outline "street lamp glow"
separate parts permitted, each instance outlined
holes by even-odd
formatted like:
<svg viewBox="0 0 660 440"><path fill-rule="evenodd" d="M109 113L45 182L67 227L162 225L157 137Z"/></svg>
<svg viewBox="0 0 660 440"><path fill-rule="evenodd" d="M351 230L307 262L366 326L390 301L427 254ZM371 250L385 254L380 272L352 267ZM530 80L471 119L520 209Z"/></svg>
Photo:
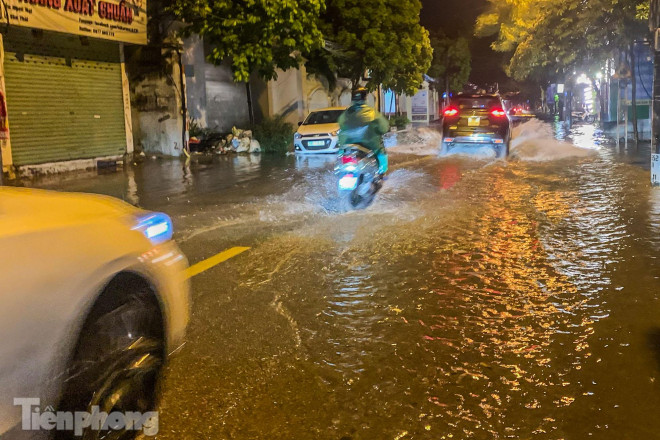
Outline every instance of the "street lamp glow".
<svg viewBox="0 0 660 440"><path fill-rule="evenodd" d="M583 84L588 85L586 84L591 84L591 82L587 76L587 75L583 73L577 79L577 84Z"/></svg>

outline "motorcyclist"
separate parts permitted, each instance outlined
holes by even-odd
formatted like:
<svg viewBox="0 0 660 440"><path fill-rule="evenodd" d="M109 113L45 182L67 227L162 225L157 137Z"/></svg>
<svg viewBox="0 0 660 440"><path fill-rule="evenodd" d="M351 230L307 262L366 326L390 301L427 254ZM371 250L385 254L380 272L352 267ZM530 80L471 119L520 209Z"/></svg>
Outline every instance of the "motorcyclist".
<svg viewBox="0 0 660 440"><path fill-rule="evenodd" d="M384 175L388 169L388 158L382 140L382 136L389 131L389 124L386 118L380 113L366 104L368 92L367 88L359 88L353 92L351 105L340 117L338 122L340 127L339 138L339 144L342 146L353 143L361 145L369 149L375 153L379 166L379 175Z"/></svg>

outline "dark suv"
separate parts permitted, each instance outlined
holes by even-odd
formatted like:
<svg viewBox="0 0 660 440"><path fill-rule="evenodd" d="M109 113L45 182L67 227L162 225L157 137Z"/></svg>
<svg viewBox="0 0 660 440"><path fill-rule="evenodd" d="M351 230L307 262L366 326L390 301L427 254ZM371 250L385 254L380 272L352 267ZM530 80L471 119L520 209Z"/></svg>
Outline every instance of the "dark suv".
<svg viewBox="0 0 660 440"><path fill-rule="evenodd" d="M511 134L511 122L503 106L500 96L493 94L458 94L443 111L443 138L441 154L447 154L455 145L491 145L494 149L498 158L508 157Z"/></svg>

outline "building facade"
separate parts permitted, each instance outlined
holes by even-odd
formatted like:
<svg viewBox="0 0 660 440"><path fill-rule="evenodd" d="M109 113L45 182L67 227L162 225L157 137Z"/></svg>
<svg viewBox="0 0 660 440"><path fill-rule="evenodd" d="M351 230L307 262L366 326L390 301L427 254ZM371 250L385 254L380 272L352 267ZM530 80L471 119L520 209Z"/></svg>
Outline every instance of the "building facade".
<svg viewBox="0 0 660 440"><path fill-rule="evenodd" d="M21 175L30 175L75 169L95 167L99 161L119 161L133 150L132 124L129 87L124 65L124 44L146 44L146 12L144 0L120 1L78 2L54 0L45 1L5 0L8 8L1 21L8 23L2 39L1 97L6 105L5 113L8 123L8 133L2 141L3 169Z"/></svg>

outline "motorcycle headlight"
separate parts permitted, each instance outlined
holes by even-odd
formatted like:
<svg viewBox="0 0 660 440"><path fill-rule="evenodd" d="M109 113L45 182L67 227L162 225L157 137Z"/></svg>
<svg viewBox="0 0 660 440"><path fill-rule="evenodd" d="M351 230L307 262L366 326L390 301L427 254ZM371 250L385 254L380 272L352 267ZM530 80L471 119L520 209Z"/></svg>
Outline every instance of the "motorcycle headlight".
<svg viewBox="0 0 660 440"><path fill-rule="evenodd" d="M296 132L294 136L294 140L295 139L297 140L302 138L302 135L300 133Z"/></svg>

